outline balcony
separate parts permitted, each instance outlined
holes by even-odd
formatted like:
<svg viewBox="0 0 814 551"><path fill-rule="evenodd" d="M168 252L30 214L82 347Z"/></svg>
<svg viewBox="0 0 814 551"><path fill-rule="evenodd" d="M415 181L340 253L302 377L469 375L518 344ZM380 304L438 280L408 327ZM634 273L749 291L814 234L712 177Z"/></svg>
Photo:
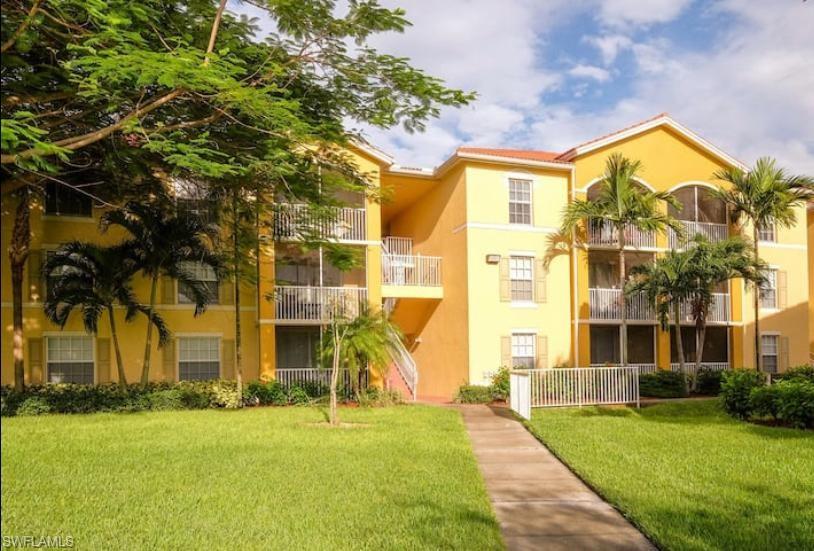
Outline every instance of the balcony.
<svg viewBox="0 0 814 551"><path fill-rule="evenodd" d="M727 293L712 293L712 298L707 316L707 323L726 323L731 320L730 313L730 295ZM680 322L683 324L694 323L694 321L691 304L685 303L680 306Z"/></svg>
<svg viewBox="0 0 814 551"><path fill-rule="evenodd" d="M412 240L404 237L387 237L383 240L382 251L382 292L384 297L403 298L442 298L443 294L442 288L441 257L413 254Z"/></svg>
<svg viewBox="0 0 814 551"><path fill-rule="evenodd" d="M366 288L351 287L277 286L274 291L275 312L277 321L291 322L295 324L320 324L327 323L335 317L353 317L359 313L367 302L368 293Z"/></svg>
<svg viewBox="0 0 814 551"><path fill-rule="evenodd" d="M668 244L670 249L679 249L684 247L688 241L698 234L703 235L711 242L717 242L722 241L728 238L728 226L725 224L700 222L680 220L680 222L684 227L685 236L681 237L672 229L668 230Z"/></svg>
<svg viewBox="0 0 814 551"><path fill-rule="evenodd" d="M589 291L590 319L597 320L621 320L622 298L621 300L622 291L618 289L592 288ZM627 297L627 319L634 321L655 321L655 311L643 292Z"/></svg>
<svg viewBox="0 0 814 551"><path fill-rule="evenodd" d="M329 208L318 213L308 205L302 204L282 204L276 206L274 214L274 238L280 240L298 240L307 235L317 239L334 240L340 242L362 242L366 240L366 212L364 208L339 207Z"/></svg>
<svg viewBox="0 0 814 551"><path fill-rule="evenodd" d="M608 247L618 247L618 239L616 227L606 221L593 221L588 224L587 230L588 244L593 246ZM656 240L655 233L651 231L643 231L636 228L631 225L626 225L624 229L625 247L638 248L656 248Z"/></svg>

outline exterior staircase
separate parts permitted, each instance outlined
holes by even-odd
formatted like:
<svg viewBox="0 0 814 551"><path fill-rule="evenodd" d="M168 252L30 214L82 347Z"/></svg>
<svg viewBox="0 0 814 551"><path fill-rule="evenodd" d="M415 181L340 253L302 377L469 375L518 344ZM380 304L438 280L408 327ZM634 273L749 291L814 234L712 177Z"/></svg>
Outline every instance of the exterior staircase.
<svg viewBox="0 0 814 551"><path fill-rule="evenodd" d="M417 396L418 372L416 363L402 341L396 334L391 335L393 344L389 350L392 361L387 377L388 388L405 391L415 400Z"/></svg>

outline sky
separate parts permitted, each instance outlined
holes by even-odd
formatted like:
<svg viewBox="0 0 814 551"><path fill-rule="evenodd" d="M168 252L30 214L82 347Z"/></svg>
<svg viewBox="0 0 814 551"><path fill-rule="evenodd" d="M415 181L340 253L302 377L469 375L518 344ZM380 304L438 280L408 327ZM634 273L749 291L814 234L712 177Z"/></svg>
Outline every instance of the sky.
<svg viewBox="0 0 814 551"><path fill-rule="evenodd" d="M413 65L445 80L448 86L477 92L479 98L468 107L447 109L421 133L410 134L400 129L363 128L368 139L403 165L432 167L441 163L460 145L563 151L586 140L617 130L664 112L748 165L761 156L772 156L793 173L814 174L814 16L814 1L792 0L380 0L384 6L404 8L412 26L401 34L376 35L370 43L383 52L409 57Z"/></svg>

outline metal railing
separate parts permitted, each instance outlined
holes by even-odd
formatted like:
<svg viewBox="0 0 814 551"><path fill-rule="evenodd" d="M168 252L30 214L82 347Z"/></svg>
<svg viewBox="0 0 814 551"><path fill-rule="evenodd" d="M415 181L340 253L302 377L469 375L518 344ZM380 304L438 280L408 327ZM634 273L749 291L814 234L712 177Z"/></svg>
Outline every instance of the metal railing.
<svg viewBox="0 0 814 551"><path fill-rule="evenodd" d="M512 409L521 410L525 400L524 393L528 393L528 408L635 403L638 407L640 398L639 393L639 371L637 367L611 367L607 368L567 368L516 370L511 373L516 377L510 377L510 387ZM520 379L527 377L527 384ZM515 409L515 402L519 407Z"/></svg>
<svg viewBox="0 0 814 551"><path fill-rule="evenodd" d="M593 221L588 224L587 230L588 243L589 245L614 247L618 246L617 230L615 226L610 223L603 221ZM655 232L651 231L642 231L629 224L624 229L625 244L629 247L636 248L656 248L656 239Z"/></svg>
<svg viewBox="0 0 814 551"><path fill-rule="evenodd" d="M730 365L729 362L701 362L702 369L706 369L712 371L724 371L730 369ZM696 363L693 361L687 361L685 364L686 369L689 374L696 375ZM680 371L680 366L678 362L670 364L670 370L676 372Z"/></svg>
<svg viewBox="0 0 814 551"><path fill-rule="evenodd" d="M720 323L724 323L730 321L730 295L727 293L712 293L712 299L707 316L707 322ZM694 323L691 303L682 303L680 307L680 323Z"/></svg>
<svg viewBox="0 0 814 551"><path fill-rule="evenodd" d="M275 372L275 379L288 389L295 386L318 389L318 391L326 393L329 391L331 378L331 370L319 368L278 368ZM340 369L338 387L344 390L347 395L354 387L349 369ZM366 388L368 381L368 374L365 369L359 373L359 382L360 388Z"/></svg>
<svg viewBox="0 0 814 551"><path fill-rule="evenodd" d="M589 293L590 319L598 320L621 320L622 291L618 289L590 288ZM645 293L637 293L627 297L626 303L627 309L627 320L648 321L655 320L655 312L653 306L648 300Z"/></svg>
<svg viewBox="0 0 814 551"><path fill-rule="evenodd" d="M354 317L362 310L367 301L367 288L342 287L277 286L274 291L276 319L287 321L298 321L327 322L336 317Z"/></svg>
<svg viewBox="0 0 814 551"><path fill-rule="evenodd" d="M670 249L678 249L684 247L688 241L698 234L704 235L710 241L715 242L722 241L728 238L728 226L725 224L688 221L681 220L680 222L684 227L685 236L681 237L672 229L668 229L668 244Z"/></svg>
<svg viewBox="0 0 814 551"><path fill-rule="evenodd" d="M640 374L653 373L657 371L657 367L655 363L628 363L626 367L629 367L638 369ZM618 367L622 367L617 364L590 364L590 368L599 368Z"/></svg>
<svg viewBox="0 0 814 551"><path fill-rule="evenodd" d="M389 329L391 342L391 346L389 348L389 352L395 366L411 393L413 400L417 398L418 372L417 365L414 359L405 346L401 338L391 329Z"/></svg>
<svg viewBox="0 0 814 551"><path fill-rule="evenodd" d="M405 255L413 255L413 241L411 238L403 237L388 236L384 237L382 246L384 254Z"/></svg>
<svg viewBox="0 0 814 551"><path fill-rule="evenodd" d="M416 255L384 254L382 258L382 283L387 285L410 286L441 286L441 257L432 256Z"/></svg>
<svg viewBox="0 0 814 551"><path fill-rule="evenodd" d="M275 207L274 220L274 233L275 239L284 240L296 240L312 234L315 238L343 241L366 241L366 212L364 208L339 207L328 208L319 212L304 204L280 204Z"/></svg>

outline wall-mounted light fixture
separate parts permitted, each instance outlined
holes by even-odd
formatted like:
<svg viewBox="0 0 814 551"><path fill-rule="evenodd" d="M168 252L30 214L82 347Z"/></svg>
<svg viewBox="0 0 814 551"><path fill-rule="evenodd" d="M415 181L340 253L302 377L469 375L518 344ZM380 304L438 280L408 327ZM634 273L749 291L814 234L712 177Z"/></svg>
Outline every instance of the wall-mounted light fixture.
<svg viewBox="0 0 814 551"><path fill-rule="evenodd" d="M497 254L487 254L486 256L486 260L487 264L497 264L499 263L501 259L501 255Z"/></svg>

